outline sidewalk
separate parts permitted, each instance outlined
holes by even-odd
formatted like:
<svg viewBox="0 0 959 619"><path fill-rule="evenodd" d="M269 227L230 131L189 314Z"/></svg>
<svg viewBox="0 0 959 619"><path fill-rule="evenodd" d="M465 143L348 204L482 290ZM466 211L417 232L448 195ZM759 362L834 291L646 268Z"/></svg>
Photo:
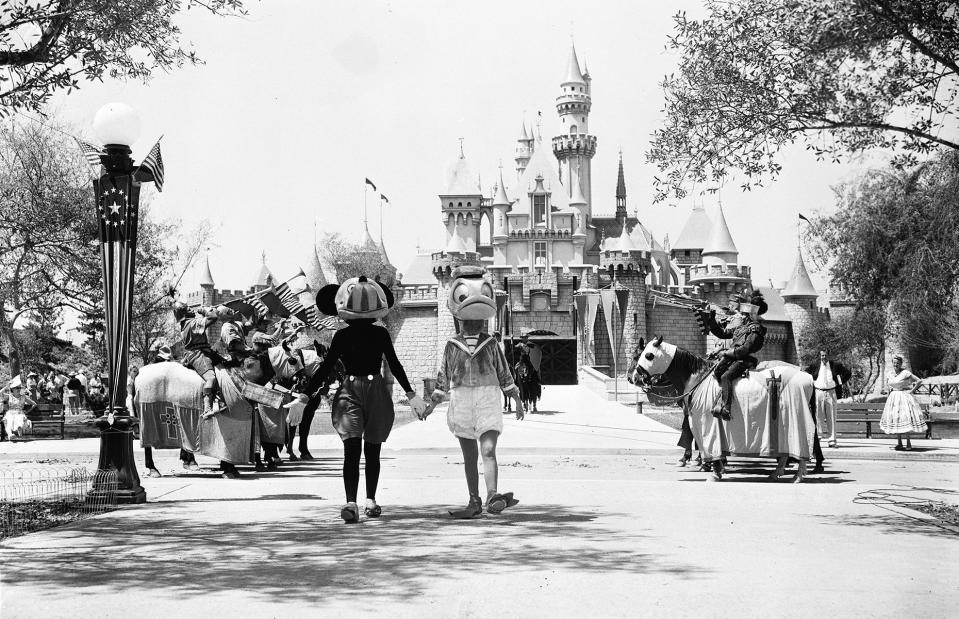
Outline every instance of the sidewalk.
<svg viewBox="0 0 959 619"><path fill-rule="evenodd" d="M513 415L504 415L504 431L499 442L500 453L556 453L666 455L678 453L676 445L679 432L635 411L632 407L603 399L587 389L576 386L546 386L537 413L529 414L524 421L517 421ZM827 461L833 459L959 462L959 439L913 440L914 451L894 452L895 438L840 438L838 448L822 447ZM422 453L426 452L459 453L458 444L446 426L446 405L442 405L424 422L417 421L395 428L384 448L384 452ZM99 449L99 438L66 440L41 440L0 443L0 458L46 458L77 454L96 455ZM314 454L330 450L338 454L342 449L338 436L327 433L309 436L310 449ZM329 424L328 413L318 415L313 425Z"/></svg>

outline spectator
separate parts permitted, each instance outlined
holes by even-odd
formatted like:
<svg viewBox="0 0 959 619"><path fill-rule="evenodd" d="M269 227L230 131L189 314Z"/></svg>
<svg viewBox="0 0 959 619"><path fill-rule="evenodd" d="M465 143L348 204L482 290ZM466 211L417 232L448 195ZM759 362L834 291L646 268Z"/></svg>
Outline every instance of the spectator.
<svg viewBox="0 0 959 619"><path fill-rule="evenodd" d="M63 389L63 402L65 407L74 415L80 415L80 411L82 383L75 377L68 379Z"/></svg>
<svg viewBox="0 0 959 619"><path fill-rule="evenodd" d="M106 410L108 404L105 389L101 386L91 387L91 391L88 395L88 401L91 411L96 418L102 417Z"/></svg>
<svg viewBox="0 0 959 619"><path fill-rule="evenodd" d="M819 361L810 365L804 370L813 376L816 396L816 404L815 413L818 423L820 436L826 436L828 447L837 447L836 432L836 409L837 399L844 397L844 389L852 376L852 372L839 362L830 360L828 352L822 349L819 353Z"/></svg>
<svg viewBox="0 0 959 619"><path fill-rule="evenodd" d="M22 389L22 384L19 376L15 376L9 383L3 394L3 423L5 430L10 436L22 436L33 426L23 410L27 406L35 406L36 402L26 395L21 393Z"/></svg>

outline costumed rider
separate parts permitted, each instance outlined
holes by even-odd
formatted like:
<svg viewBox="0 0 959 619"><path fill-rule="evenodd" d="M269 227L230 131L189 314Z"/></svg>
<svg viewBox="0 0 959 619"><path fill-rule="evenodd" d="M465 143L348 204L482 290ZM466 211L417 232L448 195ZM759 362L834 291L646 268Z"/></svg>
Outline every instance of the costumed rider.
<svg viewBox="0 0 959 619"><path fill-rule="evenodd" d="M434 405L449 396L450 401L447 418L449 428L459 441L464 458L464 466L469 495L468 505L463 509L449 512L453 518L471 518L482 514L483 502L479 493L477 461L481 452L484 469L484 478L487 490L486 511L495 515L518 502L511 493L499 493L498 488L498 466L496 458L496 445L503 428L503 417L500 402L501 392L515 400L517 420L524 417L522 402L502 349L484 329L485 321L496 315L496 305L493 288L484 278L485 268L477 266L462 266L455 269L447 303L452 314L459 322L460 332L446 343L438 374L436 388L431 397ZM432 407L423 417L430 415Z"/></svg>
<svg viewBox="0 0 959 619"><path fill-rule="evenodd" d="M207 329L221 319L233 312L224 307L218 308L203 306L192 309L180 301L175 301L173 305L174 318L179 326L184 353L182 364L193 369L200 375L204 382L203 388L204 416L209 416L219 411L224 407L217 405L218 387L214 368L225 360L212 348L207 335Z"/></svg>
<svg viewBox="0 0 959 619"><path fill-rule="evenodd" d="M744 375L746 371L757 366L758 360L753 355L762 348L767 330L758 317L766 312L768 307L761 293L745 290L742 294L731 298L729 309L736 311L723 323L718 322L713 311L693 310L700 313L702 321L713 335L721 339L731 339L729 346L720 353L720 360L713 374L721 384L721 403L712 412L714 416L727 420L731 420L731 406L733 391L733 382Z"/></svg>
<svg viewBox="0 0 959 619"><path fill-rule="evenodd" d="M405 392L417 418L427 411L427 403L414 392L403 368L398 359L387 328L373 324L375 320L387 316L394 302L393 295L386 286L362 276L350 279L339 286L332 284L321 288L316 297L318 310L327 315L337 315L347 323L346 327L336 332L324 361L306 384L305 393L312 396L323 387L325 380L341 358L347 374L334 396L332 404L332 422L344 445L343 473L346 501L340 515L346 523L359 522L357 496L359 481L359 463L361 454L365 453L366 502L365 513L367 517L379 517L383 511L375 498L380 470L380 449L392 430L395 415L392 394L381 372L384 356L391 372Z"/></svg>

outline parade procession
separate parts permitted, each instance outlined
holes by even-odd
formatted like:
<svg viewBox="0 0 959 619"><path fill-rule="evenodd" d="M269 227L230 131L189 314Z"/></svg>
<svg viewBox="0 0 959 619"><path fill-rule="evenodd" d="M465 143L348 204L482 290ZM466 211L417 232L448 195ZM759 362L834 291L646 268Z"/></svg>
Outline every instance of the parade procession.
<svg viewBox="0 0 959 619"><path fill-rule="evenodd" d="M941 0L685 0L667 3L316 3L293 0L13 0L0 3L0 556L0 617L330 616L467 617L504 613L521 617L698 617L723 611L745 617L959 616L954 570L959 556L959 11Z"/></svg>

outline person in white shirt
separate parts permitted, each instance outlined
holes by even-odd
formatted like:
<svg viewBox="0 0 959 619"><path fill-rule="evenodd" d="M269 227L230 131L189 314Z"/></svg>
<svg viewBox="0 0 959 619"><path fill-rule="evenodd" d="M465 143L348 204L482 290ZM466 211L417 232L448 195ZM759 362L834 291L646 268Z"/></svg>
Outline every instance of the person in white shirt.
<svg viewBox="0 0 959 619"><path fill-rule="evenodd" d="M842 364L829 359L828 351L822 350L819 353L819 361L809 366L805 371L813 376L816 396L816 416L820 434L824 436L828 436L827 443L829 447L837 447L836 432L836 409L837 399L843 396L844 387L851 377L851 371Z"/></svg>

